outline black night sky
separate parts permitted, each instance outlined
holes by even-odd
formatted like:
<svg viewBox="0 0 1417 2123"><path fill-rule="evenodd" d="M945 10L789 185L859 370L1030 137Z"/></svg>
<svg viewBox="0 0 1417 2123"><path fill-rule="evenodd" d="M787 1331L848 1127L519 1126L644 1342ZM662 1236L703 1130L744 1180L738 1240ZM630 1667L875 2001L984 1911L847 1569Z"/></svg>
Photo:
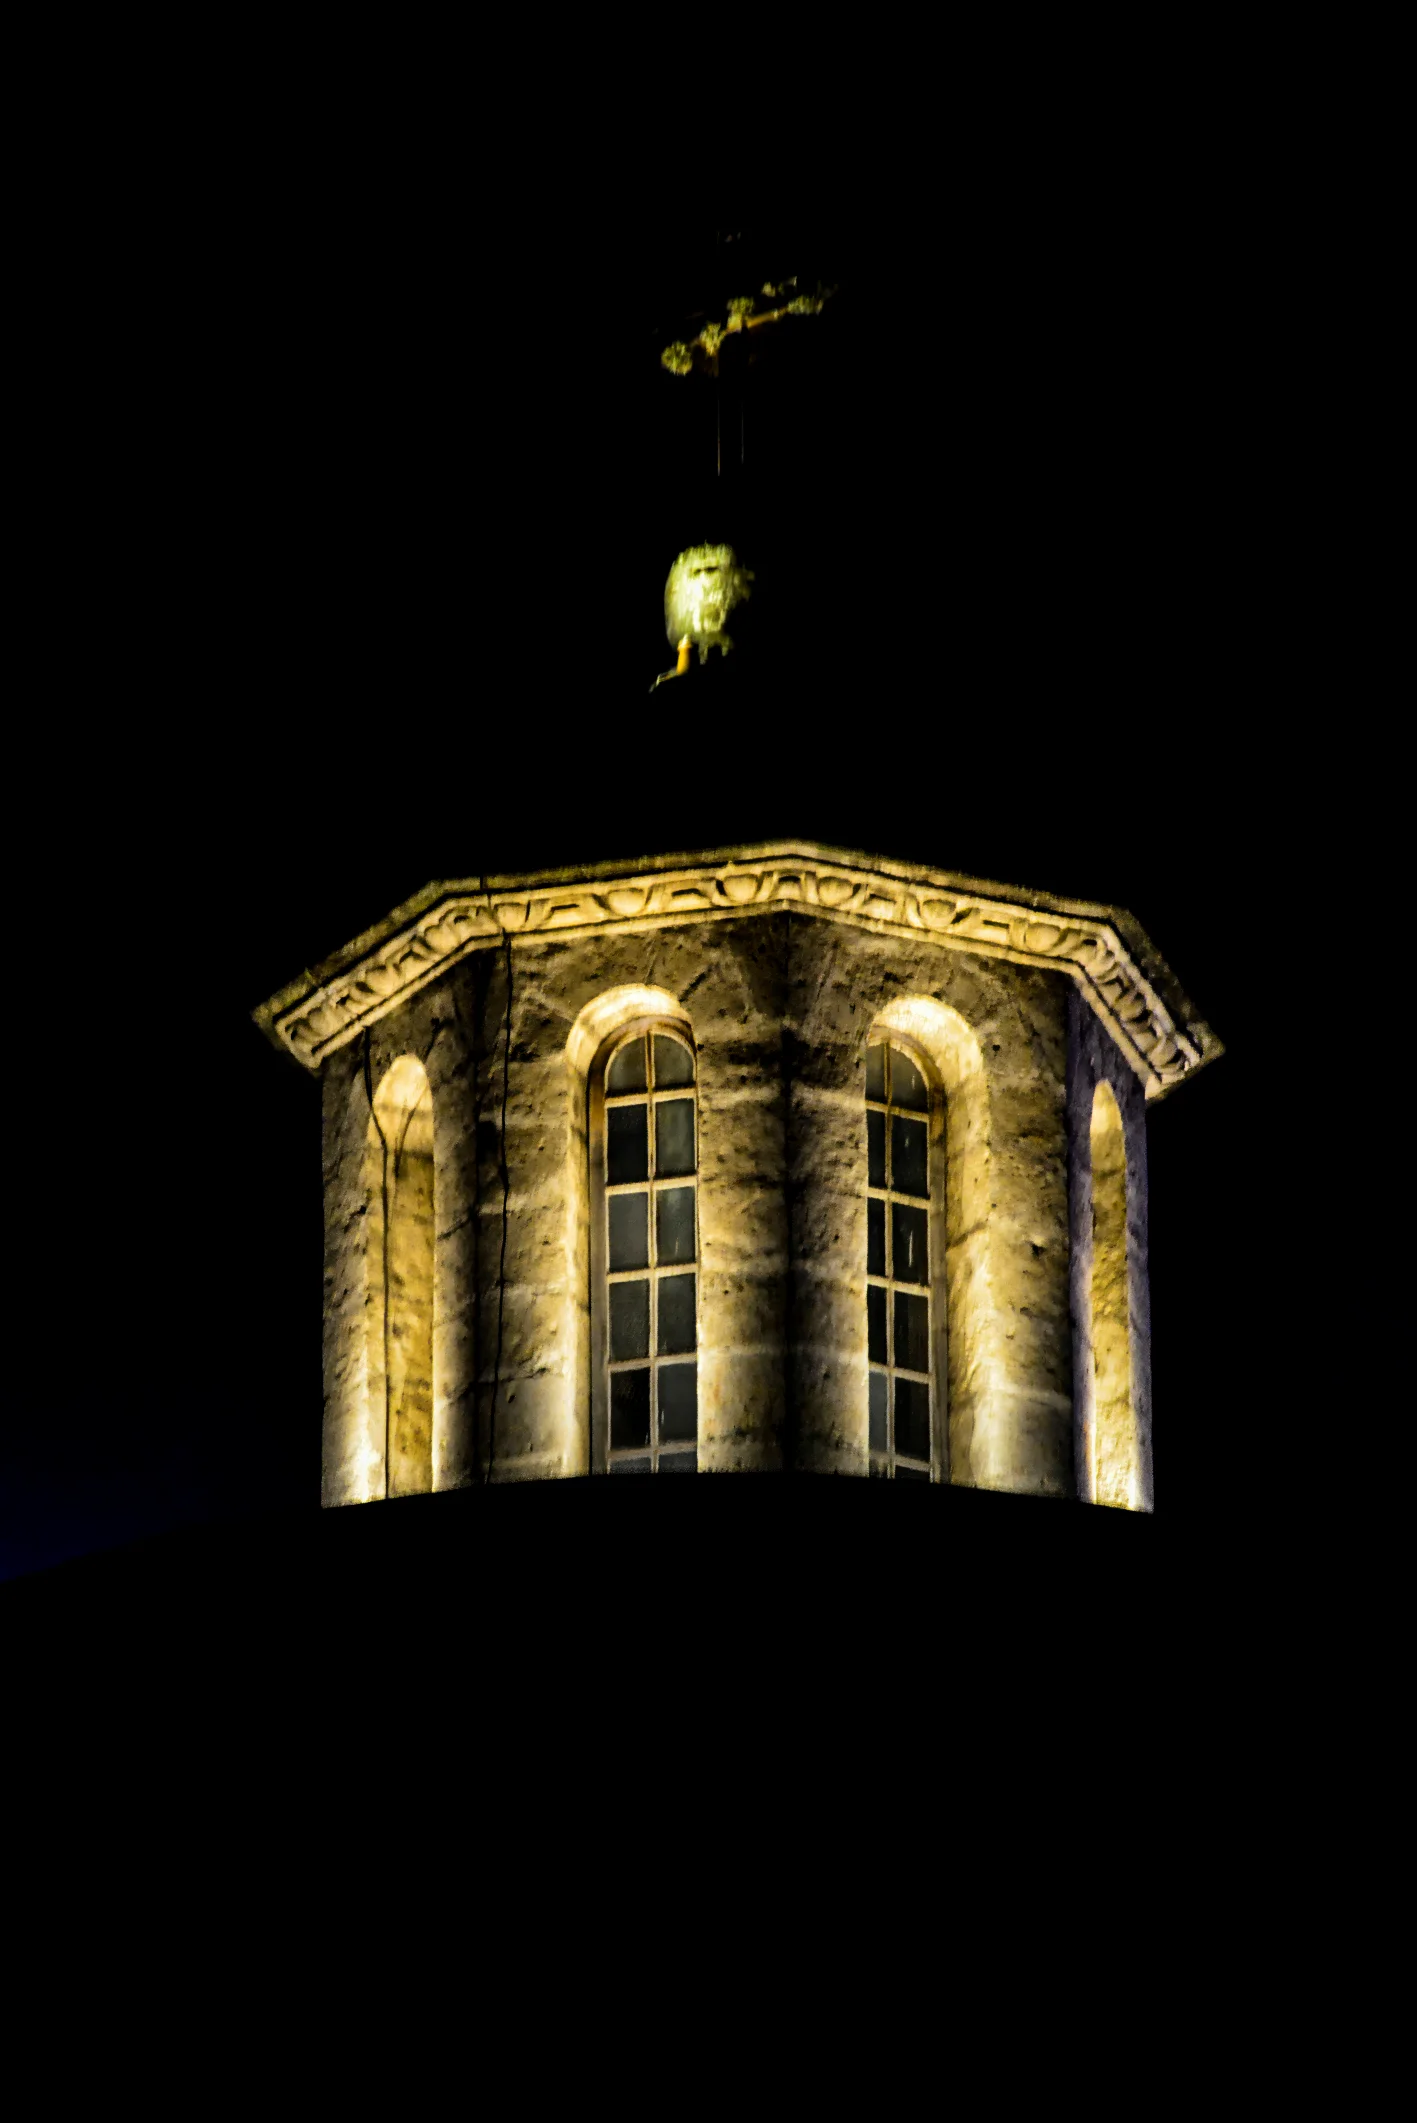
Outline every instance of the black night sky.
<svg viewBox="0 0 1417 2123"><path fill-rule="evenodd" d="M1242 1143L1259 1083L1248 963L1232 910L1251 873L1260 713L1242 632L1250 493L1242 289L1198 242L1187 200L1062 189L1021 212L872 201L740 207L721 227L633 210L399 212L368 194L216 185L196 203L165 192L116 266L117 233L94 233L95 307L118 354L85 401L80 542L108 588L52 646L52 710L38 713L32 795L46 847L13 886L39 978L12 1038L22 1305L5 1380L2 1552L9 1575L183 1525L319 1509L321 1209L318 1087L255 1031L250 1008L429 880L795 834L1132 909L1230 1051L1152 1115L1150 1159L1157 1531L1213 1511L1216 1434L1242 1419L1233 1355L1243 1302ZM730 297L791 273L840 288L824 315L779 326L745 381L742 477L715 476L713 386L663 372L658 351ZM758 574L751 626L725 670L662 693L664 575L682 545L729 535Z"/></svg>

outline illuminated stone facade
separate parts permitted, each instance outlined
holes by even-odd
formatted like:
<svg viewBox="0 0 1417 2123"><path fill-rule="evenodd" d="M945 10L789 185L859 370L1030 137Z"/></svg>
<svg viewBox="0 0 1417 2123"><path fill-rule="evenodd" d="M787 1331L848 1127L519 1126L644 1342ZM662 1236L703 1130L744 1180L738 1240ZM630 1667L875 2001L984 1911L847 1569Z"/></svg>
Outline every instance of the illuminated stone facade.
<svg viewBox="0 0 1417 2123"><path fill-rule="evenodd" d="M1151 1508L1151 1436L1144 1109L1221 1051L1145 937L1126 914L798 843L647 863L636 869L438 884L255 1013L274 1040L323 1079L326 1230L324 1497L331 1504L484 1479L507 1480L606 1472L604 1278L596 1100L608 1057L636 1029L674 1037L694 1055L697 1108L697 1469L868 1473L867 1054L873 1043L894 1042L929 1084L931 1471L935 1480Z"/></svg>

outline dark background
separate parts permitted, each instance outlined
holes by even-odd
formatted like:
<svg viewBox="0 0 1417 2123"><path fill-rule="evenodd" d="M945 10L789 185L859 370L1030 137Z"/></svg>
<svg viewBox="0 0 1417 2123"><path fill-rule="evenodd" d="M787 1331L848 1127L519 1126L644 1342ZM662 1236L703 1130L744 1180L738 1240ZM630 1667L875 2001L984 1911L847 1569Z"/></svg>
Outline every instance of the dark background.
<svg viewBox="0 0 1417 2123"><path fill-rule="evenodd" d="M246 163L188 190L159 170L140 202L93 200L79 274L93 345L68 350L69 409L44 536L84 589L53 629L16 789L15 892L38 978L11 1042L21 1309L5 1381L2 1554L11 1574L187 1523L317 1511L320 1444L321 1196L318 1086L250 1025L250 1008L429 880L794 834L1131 909L1230 1051L1152 1114L1150 1160L1157 1528L1211 1525L1246 1421L1247 1145L1259 1108L1258 1028L1239 902L1266 860L1265 697L1251 631L1261 396L1247 247L1185 182L1106 186L1081 164L1016 200L1004 182L768 206L749 200L720 223L593 202L407 211L407 197L303 167L276 175ZM737 295L791 272L840 288L822 317L776 326L746 382L741 477L716 475L713 386L663 372L658 352ZM728 535L758 575L739 654L707 680L648 696L665 664L663 578L683 544Z"/></svg>

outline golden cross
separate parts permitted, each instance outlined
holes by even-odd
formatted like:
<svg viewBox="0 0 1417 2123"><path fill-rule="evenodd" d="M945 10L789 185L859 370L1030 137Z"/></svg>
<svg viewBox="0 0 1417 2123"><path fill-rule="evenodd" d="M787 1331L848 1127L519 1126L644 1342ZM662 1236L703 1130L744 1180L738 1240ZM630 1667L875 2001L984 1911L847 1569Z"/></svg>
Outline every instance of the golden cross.
<svg viewBox="0 0 1417 2123"><path fill-rule="evenodd" d="M700 372L717 377L719 351L725 340L738 334L754 331L790 315L817 315L836 290L819 286L811 293L795 293L797 284L795 276L780 283L765 283L757 295L728 301L726 323L708 323L693 341L677 341L662 349L661 365L675 375L688 375L698 368ZM763 311L756 310L759 297L778 305Z"/></svg>

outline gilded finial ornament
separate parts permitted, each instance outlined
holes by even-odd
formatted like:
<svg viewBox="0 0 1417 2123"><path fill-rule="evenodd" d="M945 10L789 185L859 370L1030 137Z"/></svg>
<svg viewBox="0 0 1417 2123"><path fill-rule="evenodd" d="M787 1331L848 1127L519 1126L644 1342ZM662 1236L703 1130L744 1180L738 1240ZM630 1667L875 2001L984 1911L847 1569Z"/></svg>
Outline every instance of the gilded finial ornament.
<svg viewBox="0 0 1417 2123"><path fill-rule="evenodd" d="M655 686L686 673L692 646L697 646L701 663L706 663L710 649L717 647L725 655L734 645L726 623L733 610L750 600L754 573L741 564L733 547L725 545L705 545L688 549L677 556L665 586L666 637L678 650L677 668L656 678Z"/></svg>
<svg viewBox="0 0 1417 2123"><path fill-rule="evenodd" d="M727 322L708 322L692 341L674 341L661 351L661 366L674 375L689 375L697 368L710 375L717 375L719 351L726 337L758 329L791 315L817 315L837 289L819 286L809 293L798 293L796 276L779 283L764 283L759 295L776 306L760 311L756 307L759 296L740 297L729 300Z"/></svg>

